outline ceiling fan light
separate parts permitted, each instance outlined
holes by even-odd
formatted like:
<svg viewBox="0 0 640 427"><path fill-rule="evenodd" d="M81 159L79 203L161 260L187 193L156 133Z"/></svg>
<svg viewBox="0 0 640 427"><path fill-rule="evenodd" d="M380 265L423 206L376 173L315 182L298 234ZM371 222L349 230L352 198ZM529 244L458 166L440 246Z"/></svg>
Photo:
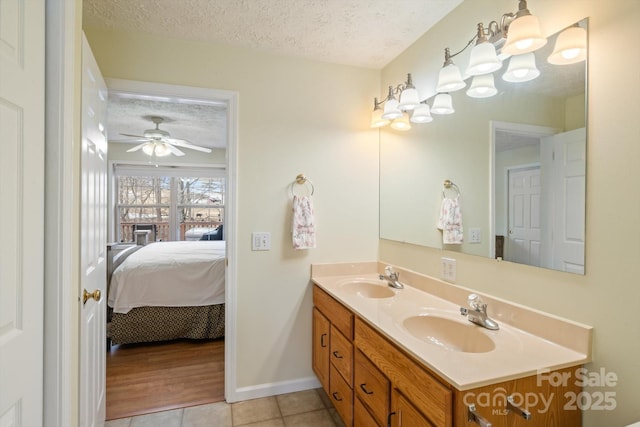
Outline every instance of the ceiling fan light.
<svg viewBox="0 0 640 427"><path fill-rule="evenodd" d="M476 98L485 98L493 96L497 94L497 90L495 86L494 78L493 74L486 74L484 75L474 76L470 87L467 91L466 94L471 97Z"/></svg>
<svg viewBox="0 0 640 427"><path fill-rule="evenodd" d="M473 76L481 75L491 73L501 68L503 64L496 54L496 50L493 44L488 42L483 42L475 45L471 52L469 65L466 70L466 74Z"/></svg>
<svg viewBox="0 0 640 427"><path fill-rule="evenodd" d="M586 59L587 51L587 37L586 30L583 28L576 25L565 30L558 35L553 52L548 58L548 62L555 65L567 65L583 61Z"/></svg>
<svg viewBox="0 0 640 427"><path fill-rule="evenodd" d="M168 148L166 143L155 142L155 155L159 157L163 157L167 156L171 154L171 150Z"/></svg>
<svg viewBox="0 0 640 427"><path fill-rule="evenodd" d="M153 142L149 142L144 145L143 144L142 150L146 155L151 156L154 154L155 147Z"/></svg>
<svg viewBox="0 0 640 427"><path fill-rule="evenodd" d="M439 93L435 98L431 110L432 113L442 115L453 114L455 111L452 104L452 98L450 94L446 93Z"/></svg>
<svg viewBox="0 0 640 427"><path fill-rule="evenodd" d="M467 85L462 78L459 68L455 64L451 63L447 65L440 69L438 81L436 89L439 93L451 92L459 90L465 87Z"/></svg>
<svg viewBox="0 0 640 427"><path fill-rule="evenodd" d="M509 24L507 34L507 39L502 50L504 54L517 55L534 51L542 47L547 43L547 39L542 34L538 18L530 14L527 9L525 14L518 17Z"/></svg>
<svg viewBox="0 0 640 427"><path fill-rule="evenodd" d="M506 72L502 76L503 80L510 82L524 82L532 80L536 78L540 75L540 71L537 69L533 52L529 52L521 55L512 56L509 61L509 65Z"/></svg>

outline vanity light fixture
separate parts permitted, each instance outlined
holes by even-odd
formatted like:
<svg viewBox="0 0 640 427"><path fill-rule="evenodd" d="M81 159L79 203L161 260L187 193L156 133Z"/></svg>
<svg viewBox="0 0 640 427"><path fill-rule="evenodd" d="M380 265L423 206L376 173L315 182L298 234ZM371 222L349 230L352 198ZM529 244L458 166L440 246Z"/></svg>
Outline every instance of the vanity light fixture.
<svg viewBox="0 0 640 427"><path fill-rule="evenodd" d="M493 74L489 73L484 75L474 76L470 87L467 91L466 94L471 97L476 98L485 98L493 96L497 94L497 90L495 86L494 78Z"/></svg>
<svg viewBox="0 0 640 427"><path fill-rule="evenodd" d="M547 43L547 39L543 36L538 18L531 14L527 6L526 0L519 0L519 4L518 11L514 14L507 14L508 17L512 17L512 21L505 27L507 40L501 51L506 54L515 55L532 52L542 47Z"/></svg>
<svg viewBox="0 0 640 427"><path fill-rule="evenodd" d="M587 44L587 34L585 29L576 24L576 25L568 28L561 32L557 37L553 52L547 59L549 63L556 65L566 65L575 63L586 60Z"/></svg>
<svg viewBox="0 0 640 427"><path fill-rule="evenodd" d="M510 57L508 69L507 70L502 77L504 81L513 82L524 82L532 80L536 78L540 75L540 71L536 68L534 52L530 52L523 54Z"/></svg>
<svg viewBox="0 0 640 427"><path fill-rule="evenodd" d="M476 44L471 51L470 56L469 65L466 70L466 74L473 76L483 75L494 72L502 67L502 62L497 55L495 46L488 41L485 30L482 23L478 23L477 39Z"/></svg>
<svg viewBox="0 0 640 427"><path fill-rule="evenodd" d="M462 49L452 54L449 48L445 48L445 61L439 72L432 106L421 100L409 74L406 82L395 87L389 85L389 92L386 98L381 101L375 98L371 121L372 128L385 126L390 123L393 129L406 130L410 128L410 123L427 123L433 121L431 114L451 114L455 112L450 93L465 88L467 84L463 78L472 77L471 85L465 93L472 98L487 98L497 94L493 73L503 67L503 58L509 58L509 64L501 79L505 81L515 83L525 82L537 78L541 72L536 66L535 51L546 45L547 40L542 34L539 21L528 9L527 0L518 0L518 11L511 13L504 13L498 21L492 21L486 26L482 23L478 23L476 33ZM577 24L564 30L557 38L554 51L547 59L550 64L564 65L586 60L587 51L586 30ZM463 76L453 61L455 57L464 51L473 45L469 58L469 64Z"/></svg>

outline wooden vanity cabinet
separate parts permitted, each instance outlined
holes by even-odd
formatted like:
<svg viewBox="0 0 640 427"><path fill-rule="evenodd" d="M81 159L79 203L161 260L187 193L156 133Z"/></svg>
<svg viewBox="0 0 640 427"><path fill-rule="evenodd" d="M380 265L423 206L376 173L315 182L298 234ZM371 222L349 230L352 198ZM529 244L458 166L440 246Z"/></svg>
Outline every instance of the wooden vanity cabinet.
<svg viewBox="0 0 640 427"><path fill-rule="evenodd" d="M571 396L580 396L581 388L575 374L579 366L553 371L553 377L566 379L561 383L542 380L536 375L463 391L456 389L363 320L318 287L314 285L313 336L313 368L334 406L347 427L476 427L480 424L468 419L468 404L474 404L478 414L494 427L580 427L582 414L579 408L571 408ZM538 398L537 402L528 408L532 418L528 420L506 408L507 396L515 396L520 400Z"/></svg>
<svg viewBox="0 0 640 427"><path fill-rule="evenodd" d="M354 409L353 400L353 336L354 314L328 294L318 287L314 285L313 292L314 307L313 312L313 369L338 413L347 427L351 427L353 423L353 413Z"/></svg>

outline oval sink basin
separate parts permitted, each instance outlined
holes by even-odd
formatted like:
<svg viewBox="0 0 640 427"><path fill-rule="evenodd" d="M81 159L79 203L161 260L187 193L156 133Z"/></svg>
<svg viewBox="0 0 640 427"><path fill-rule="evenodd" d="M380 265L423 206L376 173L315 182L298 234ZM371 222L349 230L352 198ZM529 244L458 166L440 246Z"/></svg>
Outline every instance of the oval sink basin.
<svg viewBox="0 0 640 427"><path fill-rule="evenodd" d="M365 298L389 298L394 296L395 294L387 285L385 281L355 280L344 283L341 287L341 289L349 293Z"/></svg>
<svg viewBox="0 0 640 427"><path fill-rule="evenodd" d="M409 333L420 340L428 342L448 350L469 353L483 353L491 351L495 348L495 344L492 339L481 331L480 327L470 323L465 323L456 321L442 317L430 315L424 315L409 317L403 321L403 325Z"/></svg>

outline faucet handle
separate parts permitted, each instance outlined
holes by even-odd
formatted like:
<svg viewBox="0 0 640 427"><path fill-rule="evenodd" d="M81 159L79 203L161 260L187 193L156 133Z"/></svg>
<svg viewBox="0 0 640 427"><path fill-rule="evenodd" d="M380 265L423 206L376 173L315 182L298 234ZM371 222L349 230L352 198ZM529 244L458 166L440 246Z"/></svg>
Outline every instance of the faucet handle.
<svg viewBox="0 0 640 427"><path fill-rule="evenodd" d="M468 296L467 303L475 310L479 311L487 309L486 308L486 304L485 304L480 296L474 293L473 293Z"/></svg>
<svg viewBox="0 0 640 427"><path fill-rule="evenodd" d="M399 277L399 273L394 271L393 266L389 265L385 267L385 274L389 277L395 280L397 280Z"/></svg>

